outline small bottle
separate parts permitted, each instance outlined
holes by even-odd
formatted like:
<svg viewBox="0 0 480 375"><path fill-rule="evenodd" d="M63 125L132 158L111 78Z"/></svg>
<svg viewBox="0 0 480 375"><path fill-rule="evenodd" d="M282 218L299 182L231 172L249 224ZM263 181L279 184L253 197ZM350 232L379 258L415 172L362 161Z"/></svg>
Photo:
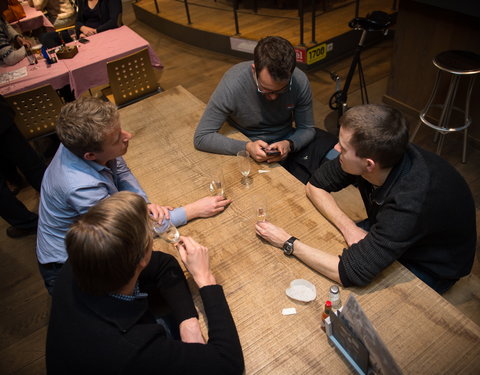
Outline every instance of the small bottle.
<svg viewBox="0 0 480 375"><path fill-rule="evenodd" d="M333 285L330 287L329 296L329 300L331 301L332 305L332 309L337 310L341 308L342 304L340 296L340 291L338 286L337 285Z"/></svg>
<svg viewBox="0 0 480 375"><path fill-rule="evenodd" d="M324 312L323 311L322 316L321 327L324 332L326 330L325 325L325 319L330 316L332 305L331 301L327 300L325 303Z"/></svg>

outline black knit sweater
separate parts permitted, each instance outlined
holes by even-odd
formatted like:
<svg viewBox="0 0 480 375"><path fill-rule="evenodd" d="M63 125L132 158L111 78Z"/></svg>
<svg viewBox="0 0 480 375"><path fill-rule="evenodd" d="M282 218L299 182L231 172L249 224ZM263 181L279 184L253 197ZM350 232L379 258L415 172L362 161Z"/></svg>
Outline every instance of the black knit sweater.
<svg viewBox="0 0 480 375"><path fill-rule="evenodd" d="M400 164L393 168L383 186L376 188L362 177L349 175L342 171L338 158L320 167L309 182L313 185L329 192L338 191L352 183L357 184L365 205L371 227L367 237L343 251L339 265L339 273L342 284L347 287L354 285L363 286L371 282L374 277L394 261L398 260L408 267L410 265L427 273L437 280L455 280L469 273L473 264L476 242L476 221L474 201L468 186L465 181L453 167L440 157L410 144Z"/></svg>

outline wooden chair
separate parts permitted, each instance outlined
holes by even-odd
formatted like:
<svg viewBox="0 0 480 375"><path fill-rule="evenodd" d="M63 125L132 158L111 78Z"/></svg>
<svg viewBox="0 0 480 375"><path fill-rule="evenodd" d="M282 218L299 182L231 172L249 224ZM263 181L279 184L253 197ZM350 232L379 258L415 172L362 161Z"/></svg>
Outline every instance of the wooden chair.
<svg viewBox="0 0 480 375"><path fill-rule="evenodd" d="M107 69L110 86L102 90L102 95L119 107L119 108L140 100L161 91L159 87L155 73L151 64L147 48L146 48L135 53L107 63Z"/></svg>
<svg viewBox="0 0 480 375"><path fill-rule="evenodd" d="M11 95L4 97L15 111L15 121L18 128L28 141L30 140L48 135L54 133L55 131L57 117L64 103L51 85L46 85L34 89Z"/></svg>

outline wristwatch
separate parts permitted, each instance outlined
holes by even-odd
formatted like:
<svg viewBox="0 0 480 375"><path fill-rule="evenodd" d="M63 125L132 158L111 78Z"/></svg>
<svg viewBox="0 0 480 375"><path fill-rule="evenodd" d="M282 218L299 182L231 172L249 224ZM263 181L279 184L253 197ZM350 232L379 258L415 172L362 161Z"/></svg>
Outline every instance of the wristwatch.
<svg viewBox="0 0 480 375"><path fill-rule="evenodd" d="M292 236L283 244L282 248L284 252L285 255L288 256L292 255L294 251L294 242L295 240L296 242L297 238Z"/></svg>

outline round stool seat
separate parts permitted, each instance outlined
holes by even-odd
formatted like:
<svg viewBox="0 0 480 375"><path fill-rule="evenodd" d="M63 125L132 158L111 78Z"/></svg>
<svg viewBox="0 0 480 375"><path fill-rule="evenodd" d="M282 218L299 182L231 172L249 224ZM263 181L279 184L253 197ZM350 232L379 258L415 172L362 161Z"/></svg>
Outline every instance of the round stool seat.
<svg viewBox="0 0 480 375"><path fill-rule="evenodd" d="M480 55L469 51L449 50L451 51L446 51L439 54L433 59L433 64L438 68L449 73L461 75L476 74L480 73Z"/></svg>

